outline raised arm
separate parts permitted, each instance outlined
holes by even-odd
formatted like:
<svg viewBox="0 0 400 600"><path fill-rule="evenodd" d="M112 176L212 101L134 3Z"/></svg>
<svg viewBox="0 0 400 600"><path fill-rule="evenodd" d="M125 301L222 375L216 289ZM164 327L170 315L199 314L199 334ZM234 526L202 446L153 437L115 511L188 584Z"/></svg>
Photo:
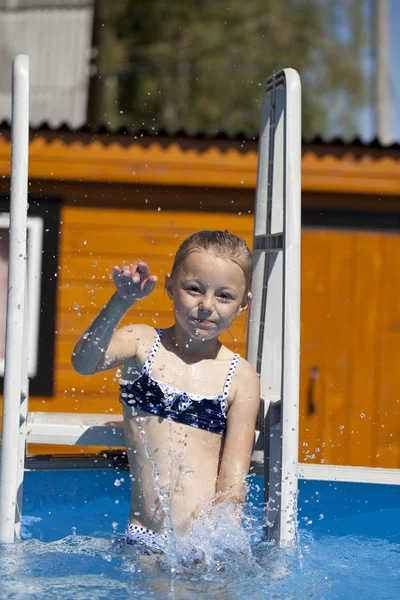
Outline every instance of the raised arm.
<svg viewBox="0 0 400 600"><path fill-rule="evenodd" d="M241 361L238 366L239 383L232 403L228 411L227 420L227 430L217 484L217 490L216 503L222 502L226 499L230 499L234 504L241 504L245 501L246 489L246 478L250 465L254 441L255 427L260 401L259 377L249 363Z"/></svg>
<svg viewBox="0 0 400 600"><path fill-rule="evenodd" d="M113 268L113 280L117 290L79 339L73 351L71 360L73 368L82 375L90 375L103 370L116 367L129 357L135 357L138 348L137 333L134 326L117 329L118 324L126 313L138 300L147 296L151 293L157 280L157 276L152 276L147 265L143 261L135 265Z"/></svg>

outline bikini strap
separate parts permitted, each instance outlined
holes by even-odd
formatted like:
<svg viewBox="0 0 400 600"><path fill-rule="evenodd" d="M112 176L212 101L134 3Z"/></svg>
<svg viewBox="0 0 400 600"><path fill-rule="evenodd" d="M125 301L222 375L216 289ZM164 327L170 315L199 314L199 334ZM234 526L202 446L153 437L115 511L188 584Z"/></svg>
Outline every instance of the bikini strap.
<svg viewBox="0 0 400 600"><path fill-rule="evenodd" d="M160 345L163 332L163 329L159 328L156 331L156 335L154 343L147 358L142 367L142 372L144 372L151 376L152 368L152 364Z"/></svg>
<svg viewBox="0 0 400 600"><path fill-rule="evenodd" d="M227 397L229 392L230 386L236 367L239 360L240 356L239 354L234 354L228 373L222 393L222 396L225 400Z"/></svg>

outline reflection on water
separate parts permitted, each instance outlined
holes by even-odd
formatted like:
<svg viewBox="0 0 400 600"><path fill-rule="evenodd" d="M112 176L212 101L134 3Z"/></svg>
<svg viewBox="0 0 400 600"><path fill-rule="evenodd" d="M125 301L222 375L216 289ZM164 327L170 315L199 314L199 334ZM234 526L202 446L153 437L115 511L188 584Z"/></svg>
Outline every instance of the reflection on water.
<svg viewBox="0 0 400 600"><path fill-rule="evenodd" d="M113 538L73 535L51 542L43 542L39 540L40 521L27 518L24 524L25 540L13 545L0 546L0 600L12 599L100 599L109 598L113 600L141 598L168 599L183 599L217 598L221 600L243 600L303 598L313 599L384 598L388 600L397 598L400 584L400 545L389 541L349 536L345 537L321 536L315 539L309 533L302 533L296 546L287 552L261 539L261 511L252 508L246 511L245 529L237 529L234 513L228 506L221 506L195 525L185 538L177 541L172 540L166 558L139 556L133 548L118 541L118 534ZM188 548L201 548L205 557L203 562L191 568L185 567L180 558Z"/></svg>

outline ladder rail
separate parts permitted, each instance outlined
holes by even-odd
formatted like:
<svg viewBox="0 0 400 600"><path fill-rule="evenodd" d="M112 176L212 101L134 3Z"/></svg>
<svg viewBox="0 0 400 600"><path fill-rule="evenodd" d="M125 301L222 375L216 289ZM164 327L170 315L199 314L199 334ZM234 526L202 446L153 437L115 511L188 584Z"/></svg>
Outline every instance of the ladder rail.
<svg viewBox="0 0 400 600"><path fill-rule="evenodd" d="M27 251L27 218L28 172L29 118L29 57L21 54L14 59L12 74L12 143L11 166L10 222L7 309L2 432L2 447L0 463L0 542L12 543L19 532L17 506L23 475L23 457L19 456L24 445L24 415L27 410L25 400L27 396L27 363L25 351L26 345L24 330L24 320L26 293Z"/></svg>
<svg viewBox="0 0 400 600"><path fill-rule="evenodd" d="M282 424L281 489L281 509L280 538L284 544L293 541L296 533L297 517L298 451L299 425L299 389L300 367L300 316L301 276L301 87L299 75L292 69L285 71L286 81L286 156L285 235L284 256L285 270L283 283L284 287L284 331L283 362L284 366L282 388Z"/></svg>
<svg viewBox="0 0 400 600"><path fill-rule="evenodd" d="M262 109L257 180L253 249L255 267L253 278L254 301L251 307L248 342L248 359L260 375L264 431L264 447L265 501L268 507L268 519L267 536L276 538L283 545L294 541L297 502L298 422L300 311L300 268L301 120L301 88L299 75L293 69L285 69L266 81Z"/></svg>
<svg viewBox="0 0 400 600"><path fill-rule="evenodd" d="M300 204L301 132L300 78L294 70L286 69L268 80L265 88L261 124L254 233L254 299L250 315L248 345L248 358L260 373L264 426L269 428L265 440L265 490L272 527L267 529L269 537L275 535L282 545L294 540L295 531L298 449L299 336L300 326ZM12 542L19 533L25 445L29 435L27 362L24 320L26 287L28 138L29 130L29 57L20 54L13 62L13 95L10 252L3 415L3 423L0 480L0 542ZM92 443L110 429L89 424L84 432L71 425L70 444L76 444L78 440ZM50 441L56 428L55 423L44 432L44 437ZM116 427L114 441L121 440L121 429ZM35 423L40 427L47 427L46 423Z"/></svg>

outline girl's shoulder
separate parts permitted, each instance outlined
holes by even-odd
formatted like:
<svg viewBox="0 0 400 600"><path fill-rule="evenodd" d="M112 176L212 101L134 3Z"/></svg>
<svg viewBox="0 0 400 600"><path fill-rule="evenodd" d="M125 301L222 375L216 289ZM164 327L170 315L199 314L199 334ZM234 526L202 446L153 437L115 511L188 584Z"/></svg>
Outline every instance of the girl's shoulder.
<svg viewBox="0 0 400 600"><path fill-rule="evenodd" d="M122 337L129 338L136 336L137 341L153 340L156 338L157 332L155 328L145 324L131 324L118 328L116 332Z"/></svg>
<svg viewBox="0 0 400 600"><path fill-rule="evenodd" d="M250 363L243 357L232 352L228 348L224 347L226 359L234 360L234 356L238 356L235 367L234 373L232 378L231 393L232 396L241 395L250 389L256 392L259 390L259 375Z"/></svg>
<svg viewBox="0 0 400 600"><path fill-rule="evenodd" d="M249 362L242 357L239 357L236 364L234 373L231 382L228 400L228 405L229 415L231 413L233 406L238 407L244 406L245 410L250 410L257 412L259 407L260 397L260 386L259 375ZM232 357L235 355L231 353Z"/></svg>
<svg viewBox="0 0 400 600"><path fill-rule="evenodd" d="M239 381L245 385L246 385L246 382L259 382L259 375L250 363L246 359L239 355L233 352L225 346L222 347L223 354L220 358L224 358L227 360L233 361L235 356L239 356L238 357L235 368L234 378L239 384Z"/></svg>
<svg viewBox="0 0 400 600"><path fill-rule="evenodd" d="M131 348L135 350L131 353L127 352L127 357L122 363L122 368L123 378L128 379L131 372L139 370L147 358L157 338L157 330L153 327L143 324L132 324L119 328L116 332L122 344L126 348Z"/></svg>
<svg viewBox="0 0 400 600"><path fill-rule="evenodd" d="M259 375L253 367L247 360L242 357L240 357L237 364L236 372L237 376L245 386L247 382L253 381L255 382L259 382Z"/></svg>
<svg viewBox="0 0 400 600"><path fill-rule="evenodd" d="M129 324L116 330L114 337L122 344L131 346L131 347L136 349L135 355L143 349L147 349L153 346L157 337L157 332L155 328L145 324Z"/></svg>

